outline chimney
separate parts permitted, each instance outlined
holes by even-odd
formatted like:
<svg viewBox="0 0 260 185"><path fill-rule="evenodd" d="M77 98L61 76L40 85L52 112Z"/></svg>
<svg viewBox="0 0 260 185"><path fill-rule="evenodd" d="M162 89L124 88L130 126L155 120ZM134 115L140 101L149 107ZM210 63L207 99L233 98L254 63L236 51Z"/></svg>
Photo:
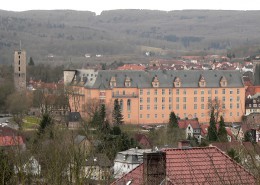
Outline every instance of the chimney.
<svg viewBox="0 0 260 185"><path fill-rule="evenodd" d="M178 142L178 148L180 149L184 149L191 148L191 145L189 140L182 140Z"/></svg>
<svg viewBox="0 0 260 185"><path fill-rule="evenodd" d="M164 152L159 151L159 152L144 153L143 161L144 169L143 174L144 180L144 184L147 185L156 185L161 183L166 177L166 153Z"/></svg>

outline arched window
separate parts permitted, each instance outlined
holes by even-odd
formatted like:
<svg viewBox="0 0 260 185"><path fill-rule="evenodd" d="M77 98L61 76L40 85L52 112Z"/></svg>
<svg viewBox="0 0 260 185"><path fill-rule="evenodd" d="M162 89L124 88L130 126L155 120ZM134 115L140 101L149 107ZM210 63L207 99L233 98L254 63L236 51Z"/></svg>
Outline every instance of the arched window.
<svg viewBox="0 0 260 185"><path fill-rule="evenodd" d="M127 101L127 110L130 111L131 111L131 100L129 98Z"/></svg>
<svg viewBox="0 0 260 185"><path fill-rule="evenodd" d="M123 110L123 100L121 98L120 103L120 109Z"/></svg>

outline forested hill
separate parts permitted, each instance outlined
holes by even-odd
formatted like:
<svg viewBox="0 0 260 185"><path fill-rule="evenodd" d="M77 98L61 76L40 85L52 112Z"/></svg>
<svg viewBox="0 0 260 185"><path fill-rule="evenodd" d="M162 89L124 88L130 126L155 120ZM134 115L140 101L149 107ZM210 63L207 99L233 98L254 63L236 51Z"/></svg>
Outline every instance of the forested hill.
<svg viewBox="0 0 260 185"><path fill-rule="evenodd" d="M83 57L87 53L93 55L99 54L104 55L141 55L146 51L151 51L156 55L163 55L172 56L200 51L204 53L214 53L225 52L230 49L235 51L237 55L245 55L260 51L258 46L260 43L260 25L258 20L260 16L260 11L236 11L202 10L165 11L143 10L117 10L105 11L98 15L92 12L64 10L12 12L2 10L0 13L0 63L7 63L12 62L13 50L18 49L20 40L22 41L22 47L27 50L28 55L39 61L45 58L49 55L60 57Z"/></svg>

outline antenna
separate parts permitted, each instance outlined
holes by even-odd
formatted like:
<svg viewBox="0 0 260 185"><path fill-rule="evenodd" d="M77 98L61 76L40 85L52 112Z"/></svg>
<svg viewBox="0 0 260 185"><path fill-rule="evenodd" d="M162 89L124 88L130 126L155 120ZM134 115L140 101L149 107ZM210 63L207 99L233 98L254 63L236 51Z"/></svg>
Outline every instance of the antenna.
<svg viewBox="0 0 260 185"><path fill-rule="evenodd" d="M21 49L21 39L20 41L20 51Z"/></svg>

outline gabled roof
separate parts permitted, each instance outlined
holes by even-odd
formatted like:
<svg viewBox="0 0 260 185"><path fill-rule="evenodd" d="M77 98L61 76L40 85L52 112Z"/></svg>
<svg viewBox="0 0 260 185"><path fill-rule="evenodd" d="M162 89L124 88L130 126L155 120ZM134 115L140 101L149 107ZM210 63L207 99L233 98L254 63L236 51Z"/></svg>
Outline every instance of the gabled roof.
<svg viewBox="0 0 260 185"><path fill-rule="evenodd" d="M200 124L199 124L198 120L192 119L194 120L178 120L178 122L179 128L184 129L185 129L189 126L187 125L192 125L190 126L194 129L199 129L200 128Z"/></svg>
<svg viewBox="0 0 260 185"><path fill-rule="evenodd" d="M87 159L85 164L87 165L85 166L92 166L107 167L111 167L112 165L111 161L108 158L105 154L95 154L97 155L93 155L91 156Z"/></svg>
<svg viewBox="0 0 260 185"><path fill-rule="evenodd" d="M21 136L17 136L17 135L15 136L0 136L0 147L12 146L23 145L24 143L23 138Z"/></svg>
<svg viewBox="0 0 260 185"><path fill-rule="evenodd" d="M202 184L206 185L215 184L239 184L241 185L256 184L256 178L252 174L247 171L241 166L217 148L215 147L205 147L201 148L181 149L165 149L164 151L166 154L166 178L169 184L180 185ZM111 184L125 184L131 180L131 185L142 184L144 183L143 178L143 165L141 165L136 168L113 183Z"/></svg>

